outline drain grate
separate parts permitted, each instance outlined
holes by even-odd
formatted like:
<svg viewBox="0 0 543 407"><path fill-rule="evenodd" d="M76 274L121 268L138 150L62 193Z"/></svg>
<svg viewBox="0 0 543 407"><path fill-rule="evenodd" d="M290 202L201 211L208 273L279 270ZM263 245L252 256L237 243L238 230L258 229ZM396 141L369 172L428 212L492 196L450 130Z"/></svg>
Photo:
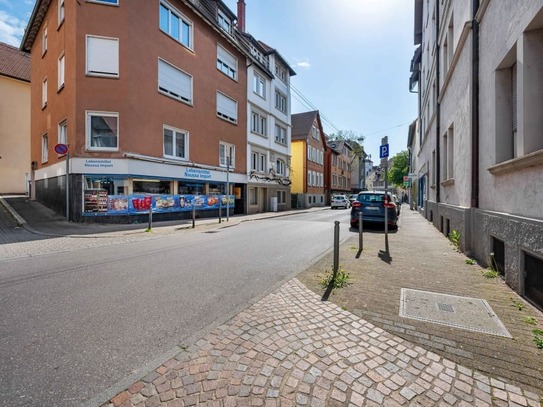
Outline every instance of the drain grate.
<svg viewBox="0 0 543 407"><path fill-rule="evenodd" d="M401 292L400 316L404 317L468 330L478 332L511 338L512 337L503 324L486 301L481 299L443 294L403 288L402 287Z"/></svg>
<svg viewBox="0 0 543 407"><path fill-rule="evenodd" d="M455 312L453 306L450 304L437 303L438 308L440 311L449 312Z"/></svg>

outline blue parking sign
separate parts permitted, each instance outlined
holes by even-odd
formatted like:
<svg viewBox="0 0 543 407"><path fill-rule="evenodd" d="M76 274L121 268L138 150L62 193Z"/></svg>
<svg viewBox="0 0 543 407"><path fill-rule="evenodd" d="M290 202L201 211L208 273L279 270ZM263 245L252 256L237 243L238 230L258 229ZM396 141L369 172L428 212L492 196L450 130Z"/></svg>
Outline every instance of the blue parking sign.
<svg viewBox="0 0 543 407"><path fill-rule="evenodd" d="M380 158L385 158L389 156L389 144L385 144L380 146Z"/></svg>

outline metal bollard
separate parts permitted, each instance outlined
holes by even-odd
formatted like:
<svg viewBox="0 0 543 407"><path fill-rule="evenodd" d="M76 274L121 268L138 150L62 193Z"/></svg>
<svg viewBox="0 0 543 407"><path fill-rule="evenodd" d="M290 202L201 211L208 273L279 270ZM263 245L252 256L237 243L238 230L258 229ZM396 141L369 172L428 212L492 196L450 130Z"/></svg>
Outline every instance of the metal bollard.
<svg viewBox="0 0 543 407"><path fill-rule="evenodd" d="M195 228L195 202L193 202L192 215L192 228Z"/></svg>
<svg viewBox="0 0 543 407"><path fill-rule="evenodd" d="M152 203L149 208L149 212L148 225L148 230L151 230L152 228Z"/></svg>
<svg viewBox="0 0 543 407"><path fill-rule="evenodd" d="M333 273L334 279L335 277L337 272L339 268L339 245L340 227L340 223L339 221L335 221L334 232L334 256Z"/></svg>
<svg viewBox="0 0 543 407"><path fill-rule="evenodd" d="M363 249L363 216L362 212L359 212L359 251L362 251Z"/></svg>
<svg viewBox="0 0 543 407"><path fill-rule="evenodd" d="M219 225L222 221L222 198L220 198L219 201Z"/></svg>

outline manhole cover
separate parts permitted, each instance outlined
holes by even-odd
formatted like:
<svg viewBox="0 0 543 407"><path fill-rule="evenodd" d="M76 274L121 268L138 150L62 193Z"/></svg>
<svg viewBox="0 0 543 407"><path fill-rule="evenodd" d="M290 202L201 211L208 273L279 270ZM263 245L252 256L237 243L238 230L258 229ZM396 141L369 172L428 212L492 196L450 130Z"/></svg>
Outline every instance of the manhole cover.
<svg viewBox="0 0 543 407"><path fill-rule="evenodd" d="M453 327L484 333L511 338L512 337L503 324L486 301L481 299L443 294L410 289L402 288L401 293L400 316Z"/></svg>

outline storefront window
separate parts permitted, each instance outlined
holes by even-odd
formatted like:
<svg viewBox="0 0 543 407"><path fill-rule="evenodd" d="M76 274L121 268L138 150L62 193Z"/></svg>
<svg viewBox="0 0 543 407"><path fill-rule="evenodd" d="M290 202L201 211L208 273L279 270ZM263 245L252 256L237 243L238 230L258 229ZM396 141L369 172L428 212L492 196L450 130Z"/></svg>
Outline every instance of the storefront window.
<svg viewBox="0 0 543 407"><path fill-rule="evenodd" d="M88 190L95 189L105 190L108 195L122 195L126 193L125 183L125 179L119 179L104 177L85 177L84 189Z"/></svg>
<svg viewBox="0 0 543 407"><path fill-rule="evenodd" d="M182 195L204 195L205 193L205 184L203 183L198 183L190 182L192 183L183 182L179 182L178 185L178 193Z"/></svg>
<svg viewBox="0 0 543 407"><path fill-rule="evenodd" d="M220 184L209 184L209 194L212 195L221 195L226 194L226 184L222 183Z"/></svg>
<svg viewBox="0 0 543 407"><path fill-rule="evenodd" d="M133 180L133 194L171 194L171 181L157 180Z"/></svg>

